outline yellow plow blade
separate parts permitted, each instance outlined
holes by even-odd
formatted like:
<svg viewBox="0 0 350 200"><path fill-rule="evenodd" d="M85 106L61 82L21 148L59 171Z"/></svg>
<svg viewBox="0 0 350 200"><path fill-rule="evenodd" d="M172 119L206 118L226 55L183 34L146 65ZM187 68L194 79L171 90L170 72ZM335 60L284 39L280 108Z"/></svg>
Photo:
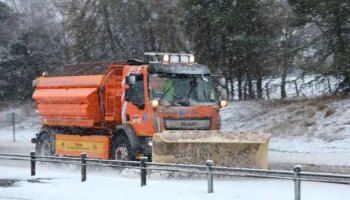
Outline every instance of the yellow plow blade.
<svg viewBox="0 0 350 200"><path fill-rule="evenodd" d="M270 134L244 133L237 133L226 131L166 131L162 133L158 133L153 136L153 147L152 160L155 162L171 163L186 164L205 164L206 160L214 160L215 165L224 166L246 168L255 168L268 169L268 142L270 138Z"/></svg>

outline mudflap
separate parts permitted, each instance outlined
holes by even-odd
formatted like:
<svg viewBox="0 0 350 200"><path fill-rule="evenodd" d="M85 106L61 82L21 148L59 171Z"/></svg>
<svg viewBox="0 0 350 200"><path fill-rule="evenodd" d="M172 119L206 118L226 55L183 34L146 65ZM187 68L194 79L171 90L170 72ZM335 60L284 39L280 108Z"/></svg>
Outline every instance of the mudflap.
<svg viewBox="0 0 350 200"><path fill-rule="evenodd" d="M215 165L222 166L245 168L251 168L268 169L268 143L270 138L270 134L244 133L238 133L226 131L165 131L165 132L155 134L153 138L153 148L152 157L154 162L188 164L197 164L204 165L207 160L214 160Z"/></svg>

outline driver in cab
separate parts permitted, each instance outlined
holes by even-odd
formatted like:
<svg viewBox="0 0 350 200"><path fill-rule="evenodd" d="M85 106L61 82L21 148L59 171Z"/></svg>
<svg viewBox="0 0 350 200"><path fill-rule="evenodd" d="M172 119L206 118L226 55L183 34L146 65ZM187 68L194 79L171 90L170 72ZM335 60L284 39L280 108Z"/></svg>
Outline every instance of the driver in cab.
<svg viewBox="0 0 350 200"><path fill-rule="evenodd" d="M152 93L153 99L157 99L160 100L163 105L170 105L171 103L174 99L175 90L174 85L174 81L169 78L168 78L155 77L151 79L151 83Z"/></svg>

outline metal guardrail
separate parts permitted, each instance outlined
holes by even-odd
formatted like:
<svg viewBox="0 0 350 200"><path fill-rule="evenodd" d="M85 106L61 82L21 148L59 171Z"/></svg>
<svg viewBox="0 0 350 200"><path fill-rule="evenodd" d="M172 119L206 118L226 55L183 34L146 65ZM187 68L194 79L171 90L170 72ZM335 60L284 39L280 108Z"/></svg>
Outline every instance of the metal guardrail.
<svg viewBox="0 0 350 200"><path fill-rule="evenodd" d="M146 186L147 180L147 171L163 171L207 175L208 188L207 189L208 193L214 193L214 176L229 176L242 177L265 178L292 180L294 181L294 187L295 193L294 200L301 200L301 181L321 182L341 184L350 184L350 175L324 173L306 172L302 172L302 168L299 164L294 166L293 171L273 170L228 167L214 166L213 161L209 160L206 161L206 165L191 165L179 164L163 163L147 162L148 158L143 156L140 161L126 161L110 160L88 159L87 154L82 153L80 158L68 157L46 156L38 156L33 150L30 155L16 154L10 154L0 153L0 160L30 161L30 173L32 177L36 175L36 162L51 163L56 163L69 164L81 166L81 181L83 182L87 180L87 166L103 167L126 168L136 169L140 170L141 187Z"/></svg>

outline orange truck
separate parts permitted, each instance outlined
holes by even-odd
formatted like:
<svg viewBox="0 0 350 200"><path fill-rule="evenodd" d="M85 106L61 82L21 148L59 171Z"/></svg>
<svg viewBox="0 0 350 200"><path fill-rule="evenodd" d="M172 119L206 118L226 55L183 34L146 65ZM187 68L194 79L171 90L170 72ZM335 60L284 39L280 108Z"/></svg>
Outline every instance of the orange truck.
<svg viewBox="0 0 350 200"><path fill-rule="evenodd" d="M220 120L219 109L226 106L227 101L223 99L219 101L214 89L210 70L207 66L195 63L193 54L145 53L148 62L137 60L118 61L68 65L56 69L49 73L45 73L32 82L35 88L33 98L37 104L37 110L41 117L42 129L31 141L36 144L36 152L42 155L78 156L85 151L90 158L127 160L134 160L142 156L152 157L152 151L157 150L152 138L156 134L177 134L165 132L169 131L182 132L197 130L220 130ZM168 141L159 140L159 149L164 148L164 143Z"/></svg>

